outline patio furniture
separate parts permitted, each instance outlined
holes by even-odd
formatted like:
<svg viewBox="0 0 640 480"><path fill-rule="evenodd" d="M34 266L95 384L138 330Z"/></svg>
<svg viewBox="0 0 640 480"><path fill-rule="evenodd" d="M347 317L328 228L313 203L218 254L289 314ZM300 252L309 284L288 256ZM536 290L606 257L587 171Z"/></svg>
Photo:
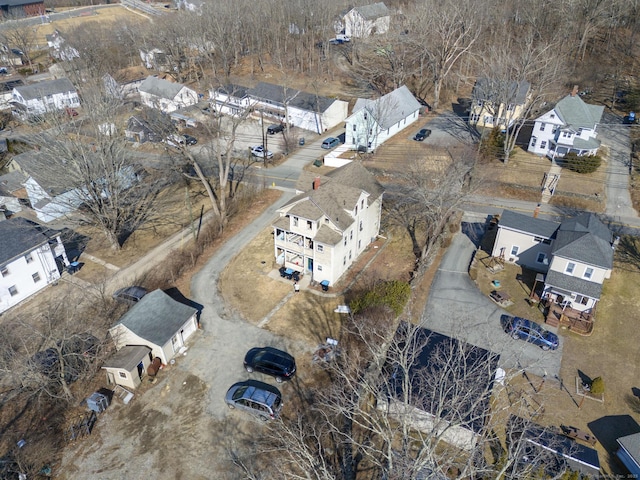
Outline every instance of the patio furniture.
<svg viewBox="0 0 640 480"><path fill-rule="evenodd" d="M507 306L511 304L510 295L503 291L499 291L495 290L490 293L490 298L497 303L502 306Z"/></svg>

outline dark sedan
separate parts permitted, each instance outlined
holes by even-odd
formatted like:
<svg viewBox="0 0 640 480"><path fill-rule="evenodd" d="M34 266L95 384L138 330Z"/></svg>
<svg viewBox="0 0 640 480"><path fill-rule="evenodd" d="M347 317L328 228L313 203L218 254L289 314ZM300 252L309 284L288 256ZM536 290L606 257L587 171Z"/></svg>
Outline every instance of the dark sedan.
<svg viewBox="0 0 640 480"><path fill-rule="evenodd" d="M431 130L427 129L422 129L412 138L416 141L422 141L431 135Z"/></svg>
<svg viewBox="0 0 640 480"><path fill-rule="evenodd" d="M286 352L270 347L262 347L260 348L253 348L247 352L244 361L244 366L247 372L251 373L255 371L273 376L278 383L291 379L296 371L295 358Z"/></svg>

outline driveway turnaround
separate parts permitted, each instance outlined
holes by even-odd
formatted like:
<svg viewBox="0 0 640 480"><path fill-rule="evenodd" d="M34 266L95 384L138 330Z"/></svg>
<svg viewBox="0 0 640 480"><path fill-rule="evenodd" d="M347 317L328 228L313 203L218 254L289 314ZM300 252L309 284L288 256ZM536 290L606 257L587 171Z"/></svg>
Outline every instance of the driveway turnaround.
<svg viewBox="0 0 640 480"><path fill-rule="evenodd" d="M428 301L421 320L421 325L436 332L450 336L496 353L500 354L499 366L504 369L522 369L532 374L554 378L559 375L562 356L563 340L560 336L560 347L555 351L543 351L538 347L520 340L515 340L503 331L500 322L500 315L509 313L499 307L479 290L467 273L476 246L470 237L463 233L458 233L454 238L440 265L432 284ZM466 215L464 221L473 223L470 228L465 230L477 231L483 228L484 218L468 218Z"/></svg>

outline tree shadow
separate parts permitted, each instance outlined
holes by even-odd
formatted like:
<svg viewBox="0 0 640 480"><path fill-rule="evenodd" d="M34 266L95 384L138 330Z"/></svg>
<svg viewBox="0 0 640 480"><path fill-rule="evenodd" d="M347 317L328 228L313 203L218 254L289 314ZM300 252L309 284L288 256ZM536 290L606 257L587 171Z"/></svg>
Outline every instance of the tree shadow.
<svg viewBox="0 0 640 480"><path fill-rule="evenodd" d="M479 248L483 242L483 238L485 234L486 228L485 224L479 223L462 222L461 227L461 231L469 238L476 248Z"/></svg>
<svg viewBox="0 0 640 480"><path fill-rule="evenodd" d="M578 375L580 379L582 385L591 385L593 379L583 372L584 371L578 370Z"/></svg>

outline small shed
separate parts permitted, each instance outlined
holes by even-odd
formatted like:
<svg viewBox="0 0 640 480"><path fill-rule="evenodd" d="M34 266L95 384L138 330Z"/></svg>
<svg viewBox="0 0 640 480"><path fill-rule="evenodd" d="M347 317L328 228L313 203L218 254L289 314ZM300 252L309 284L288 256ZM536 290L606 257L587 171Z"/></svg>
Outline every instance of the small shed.
<svg viewBox="0 0 640 480"><path fill-rule="evenodd" d="M108 386L120 385L126 388L134 389L139 385L152 360L150 347L143 345L127 345L122 348L107 360L102 367L106 372L107 382Z"/></svg>

